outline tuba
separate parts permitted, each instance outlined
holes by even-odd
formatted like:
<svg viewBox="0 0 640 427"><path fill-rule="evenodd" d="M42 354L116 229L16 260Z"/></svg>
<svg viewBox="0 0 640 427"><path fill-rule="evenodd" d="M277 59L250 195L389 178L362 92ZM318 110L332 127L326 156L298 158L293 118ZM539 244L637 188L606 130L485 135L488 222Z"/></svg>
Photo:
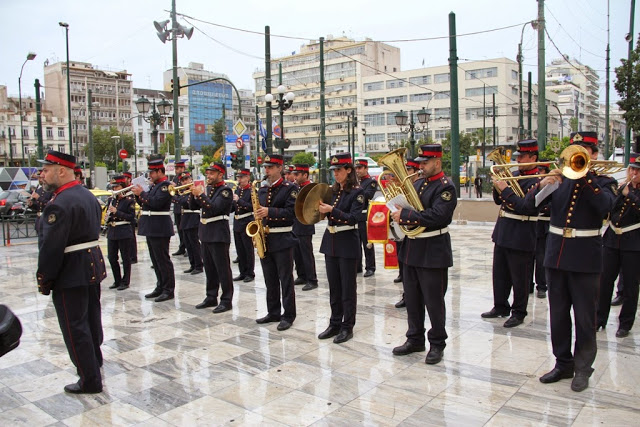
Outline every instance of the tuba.
<svg viewBox="0 0 640 427"><path fill-rule="evenodd" d="M245 231L246 234L252 238L255 249L256 248L259 258L264 259L266 255L267 248L266 241L266 231L261 219L256 219L247 224ZM252 183L251 192L251 197L254 214L260 207L258 196L258 189L261 183L257 180Z"/></svg>
<svg viewBox="0 0 640 427"><path fill-rule="evenodd" d="M387 202L400 194L404 195L410 205L418 211L422 211L424 208L419 196L412 183L409 179L412 176L407 174L404 158L405 153L407 149L403 147L392 151L380 158L377 162L390 170L384 172L378 176L378 184ZM410 227L401 225L400 228L404 234L410 237L415 236L422 233L427 227L419 226ZM389 181L384 188L381 182L383 176L393 173L397 181Z"/></svg>
<svg viewBox="0 0 640 427"><path fill-rule="evenodd" d="M517 181L509 169L509 167L504 167L507 163L500 149L501 148L496 148L487 155L487 159L493 161L497 165L501 165L497 168L491 167L492 174L498 179L505 180L514 193L520 198L524 198L525 194ZM515 167L519 165L515 164L512 166Z"/></svg>

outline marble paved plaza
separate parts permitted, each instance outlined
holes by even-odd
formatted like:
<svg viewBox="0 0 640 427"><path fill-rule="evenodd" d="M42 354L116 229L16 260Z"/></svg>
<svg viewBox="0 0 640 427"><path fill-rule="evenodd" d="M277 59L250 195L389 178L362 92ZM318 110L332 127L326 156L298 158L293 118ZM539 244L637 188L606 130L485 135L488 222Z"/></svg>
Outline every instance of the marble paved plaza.
<svg viewBox="0 0 640 427"><path fill-rule="evenodd" d="M483 320L479 314L492 308L491 274L492 254L491 225L454 225L451 232L454 250L454 266L449 273L449 288L446 298L448 339L443 361L437 365L424 364L425 352L394 358L392 348L405 342L406 312L393 306L401 295L401 285L392 283L398 271L382 269L381 245L376 246L378 269L372 278L358 277L358 311L353 340L341 345L315 338L329 324L329 296L323 257L315 254L321 287L304 293L296 286L297 318L290 331L278 332L275 324L257 325L254 320L266 314L265 289L259 264L255 282L236 284L233 311L219 314L193 308L204 298L204 275L187 275L188 258L174 257L177 284L176 299L158 304L144 299L144 294L153 289L155 280L144 240L138 240L139 263L133 267L132 287L124 291L109 290L110 276L102 284L102 314L104 329L104 392L96 395L70 395L63 392L63 386L78 380L63 343L51 298L36 293L35 276L37 249L35 243L24 242L0 248L0 301L19 314L24 330L20 347L0 359L0 426L85 425L146 425L150 426L233 425L457 425L637 425L640 418L640 330L638 326L627 339L615 339L619 308L615 306L605 332L598 332L598 353L590 388L580 394L570 391L570 380L543 386L537 378L554 366L549 340L547 299L530 298L527 318L522 326L510 330L501 327L505 319ZM323 225L319 224L314 244L318 249ZM171 246L172 252L178 247L174 238ZM106 241L102 245L106 262Z"/></svg>

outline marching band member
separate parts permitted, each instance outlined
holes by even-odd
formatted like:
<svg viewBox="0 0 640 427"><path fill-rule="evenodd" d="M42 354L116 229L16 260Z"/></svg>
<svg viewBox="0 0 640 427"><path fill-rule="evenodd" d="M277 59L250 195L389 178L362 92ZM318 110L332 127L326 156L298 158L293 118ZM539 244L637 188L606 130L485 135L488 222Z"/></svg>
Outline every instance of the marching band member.
<svg viewBox="0 0 640 427"><path fill-rule="evenodd" d="M295 202L297 195L297 187L282 177L283 163L283 156L274 154L265 156L263 164L266 175L266 185L262 186L258 192L260 207L254 214L255 218L263 220L263 225L269 227L269 232L266 236L266 256L261 261L267 290L266 294L268 314L256 320L257 324L264 324L272 322L279 322L277 329L283 331L290 328L296 317L295 292L293 282L293 249L297 242L292 232L292 227L295 216ZM282 306L285 312L281 314L280 294L282 291Z"/></svg>
<svg viewBox="0 0 640 427"><path fill-rule="evenodd" d="M596 312L600 275L602 271L602 239L600 235L603 220L612 209L618 184L613 178L598 175L589 171L583 178L573 179L562 177L560 168L550 171L553 175L543 178L536 192L553 182L559 182L559 188L547 197L551 205L551 217L544 264L548 270L549 286L548 292L552 349L556 359L555 367L539 379L543 383L552 383L565 379L573 378L571 389L577 392L585 390L588 386L597 351L596 332ZM585 148L593 160L598 159L597 132L581 132L571 134L571 144L579 144ZM574 352L571 351L572 337L572 326L571 309L573 305L576 338ZM534 197L527 197L533 205Z"/></svg>
<svg viewBox="0 0 640 427"><path fill-rule="evenodd" d="M423 173L421 178L413 183L422 203L424 209L420 212L409 209L399 209L392 214L393 220L400 225L410 226L414 225L426 227L425 232L413 237L406 237L399 250L398 259L404 263L403 284L408 321L407 339L404 344L393 349L393 355L404 355L425 350L425 330L424 326L425 306L430 319L431 328L426 335L431 346L425 360L426 364L436 364L441 361L446 343L447 335L445 327L446 318L445 295L448 285L448 268L453 265L453 260L450 237L448 230L457 203L456 190L450 178L447 178L442 170L442 146L438 144L427 144L421 146L414 161L419 163Z"/></svg>
<svg viewBox="0 0 640 427"><path fill-rule="evenodd" d="M527 305L532 274L531 270L535 253L536 233L536 222L538 218L538 208L525 204L525 198L518 196L505 180L494 177L493 199L496 204L501 206L492 237L494 244L493 267L493 285L494 307L489 311L481 314L481 318L493 318L512 315L503 325L507 329L522 324L527 314ZM518 163L538 162L538 145L537 140L518 141L518 151L514 153ZM519 185L525 195L540 181L538 177L516 181L514 185ZM537 165L520 166L518 171L513 173L514 176L539 174ZM508 299L513 287L513 303L510 307Z"/></svg>
<svg viewBox="0 0 640 427"><path fill-rule="evenodd" d="M342 343L351 340L356 319L357 296L356 289L357 261L360 248L360 240L358 232L358 217L364 208L365 198L362 190L358 185L357 177L350 153L340 153L332 156L330 169L333 170L335 182L332 188L332 203L328 204L320 202L319 212L327 214L328 224L321 243L320 252L325 254L326 271L329 284L330 294L331 317L328 328L317 336L320 340L335 337L333 343Z"/></svg>
<svg viewBox="0 0 640 427"><path fill-rule="evenodd" d="M43 180L42 171L41 168L38 172L38 178L39 184L35 191L31 195L31 196L27 202L28 206L34 211L36 212L35 227L36 232L39 237L41 229L40 226L42 212L47 203L49 202L52 196L52 192L46 191L43 185Z"/></svg>
<svg viewBox="0 0 640 427"><path fill-rule="evenodd" d="M362 249L359 251L358 272L362 271L362 251L364 251L365 265L365 271L363 277L369 277L374 275L376 269L375 258L375 252L372 244L369 244L367 236L367 213L369 201L373 199L375 194L378 189L378 185L377 180L371 177L368 172L368 161L365 159L356 159L355 168L358 179L360 183L359 185L363 192L364 199L363 208L358 217L358 230L361 242Z"/></svg>
<svg viewBox="0 0 640 427"><path fill-rule="evenodd" d="M182 229L180 226L182 217L181 210L182 210L182 206L174 201L173 209L174 219L175 225L178 230L179 242L179 246L177 251L171 254L174 256L184 255L187 256L186 248ZM174 166L175 168L175 175L171 181L171 186L176 186L180 185L180 177L185 171L186 166L184 161L177 161ZM174 200L175 198L178 196L174 196Z"/></svg>
<svg viewBox="0 0 640 427"><path fill-rule="evenodd" d="M182 233L183 241L190 264L190 268L183 272L195 275L203 273L203 264L201 246L198 235L198 231L200 222L200 210L191 209L189 202L190 196L187 194L173 196L175 201L180 205L181 209L179 225L179 229ZM187 172L183 172L179 178L180 182L180 186L187 185L193 182L191 174Z"/></svg>
<svg viewBox="0 0 640 427"><path fill-rule="evenodd" d="M131 226L133 233L133 237L131 241L130 240L131 246L130 250L131 260L131 264L135 264L138 262L137 255L137 244L136 229L137 219L134 215L134 219L131 222ZM124 187L127 187L131 186L132 176L131 172L124 172L122 174L125 178L125 183Z"/></svg>
<svg viewBox="0 0 640 427"><path fill-rule="evenodd" d="M164 160L160 158L153 159L149 158L148 162L149 176L152 183L148 191L144 191L140 185L133 186L132 192L137 196L137 200L141 207L138 230L139 235L145 236L152 264L157 279L155 289L150 293L145 295L145 298L155 298L155 302L163 302L174 298L175 282L174 266L169 255L169 246L171 237L174 233L173 224L170 217L171 197L169 190L170 183L165 173Z"/></svg>
<svg viewBox="0 0 640 427"><path fill-rule="evenodd" d="M234 240L238 259L239 275L233 278L234 281L242 281L246 283L253 281L255 277L255 253L251 237L246 234L246 225L253 220L253 208L251 198L251 182L250 184L251 172L247 169L242 168L237 173L237 177L238 185L233 196L233 202L232 209L235 213L233 227Z"/></svg>
<svg viewBox="0 0 640 427"><path fill-rule="evenodd" d="M108 289L126 290L130 285L131 269L131 239L133 239L133 231L131 227L131 222L135 217L135 199L131 196L124 197L121 193L107 200L107 218L104 223L107 227L108 253L108 257L113 274L114 282ZM118 191L125 187L126 180L124 176L115 176L111 182L113 191ZM122 260L123 268L123 275L121 271L118 258L118 251Z"/></svg>
<svg viewBox="0 0 640 427"><path fill-rule="evenodd" d="M548 287L548 281L546 277L546 270L544 266L544 260L546 247L546 243L550 222L550 207L548 204L544 204L539 208L538 220L536 224L536 240L533 272L535 280L537 291L536 297L541 299L546 298L546 295ZM539 170L541 174L545 174L549 173L549 164L544 165L540 165ZM530 291L533 292L533 279Z"/></svg>
<svg viewBox="0 0 640 427"><path fill-rule="evenodd" d="M221 313L231 310L234 291L229 253L230 241L229 216L233 199L231 189L225 184L226 168L222 163L212 163L206 169L207 187L199 186L194 187L191 192L190 203L190 209L200 208L202 212L199 229L199 235L203 250L203 258L206 276L206 297L196 308L216 307L212 313ZM218 292L221 287L220 305L218 303Z"/></svg>
<svg viewBox="0 0 640 427"><path fill-rule="evenodd" d="M603 237L603 271L600 281L599 305L597 315L597 325L603 329L606 325L611 307L610 303L616 276L620 273L624 278L624 288L622 305L619 316L619 327L616 333L616 337L621 338L628 336L634 322L637 310L640 275L636 264L640 259L640 158L636 157L633 163L629 164L627 171L627 179L623 184L617 195L611 215L609 226Z"/></svg>
<svg viewBox="0 0 640 427"><path fill-rule="evenodd" d="M318 287L318 284L312 240L315 233L315 225L304 225L296 218L293 225L293 231L298 240L298 244L295 246L294 255L296 270L298 276L293 285L305 284L302 289L304 291L312 290ZM292 173L295 179L295 182L300 190L310 183L309 176L309 164L296 164Z"/></svg>

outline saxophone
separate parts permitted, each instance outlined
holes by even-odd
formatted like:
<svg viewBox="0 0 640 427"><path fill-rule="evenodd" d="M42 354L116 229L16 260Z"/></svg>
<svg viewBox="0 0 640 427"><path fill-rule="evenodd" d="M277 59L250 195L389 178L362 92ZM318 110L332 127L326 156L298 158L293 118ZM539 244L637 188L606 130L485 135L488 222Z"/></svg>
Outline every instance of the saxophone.
<svg viewBox="0 0 640 427"><path fill-rule="evenodd" d="M261 219L255 219L246 225L245 233L252 238L254 246L257 250L259 258L264 259L266 255L267 248L266 241L266 232ZM261 183L257 180L252 183L251 190L251 197L254 214L260 207L258 196L258 189Z"/></svg>

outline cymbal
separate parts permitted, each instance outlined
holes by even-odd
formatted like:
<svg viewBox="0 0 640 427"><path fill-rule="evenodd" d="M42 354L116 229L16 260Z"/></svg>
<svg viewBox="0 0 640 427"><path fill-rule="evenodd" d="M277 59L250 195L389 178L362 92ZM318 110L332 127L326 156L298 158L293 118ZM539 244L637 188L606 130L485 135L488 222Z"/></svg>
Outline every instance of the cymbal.
<svg viewBox="0 0 640 427"><path fill-rule="evenodd" d="M303 188L303 189L298 196L296 203L296 217L303 225L311 225L316 223L325 218L326 214L319 213L319 205L320 201L327 203L331 203L331 188L328 184L322 183L312 183Z"/></svg>
<svg viewBox="0 0 640 427"><path fill-rule="evenodd" d="M296 199L295 208L295 213L296 217L299 221L305 225L308 225L302 220L304 219L303 212L304 201L308 195L309 191L317 185L317 183L310 183L302 188L299 192Z"/></svg>

